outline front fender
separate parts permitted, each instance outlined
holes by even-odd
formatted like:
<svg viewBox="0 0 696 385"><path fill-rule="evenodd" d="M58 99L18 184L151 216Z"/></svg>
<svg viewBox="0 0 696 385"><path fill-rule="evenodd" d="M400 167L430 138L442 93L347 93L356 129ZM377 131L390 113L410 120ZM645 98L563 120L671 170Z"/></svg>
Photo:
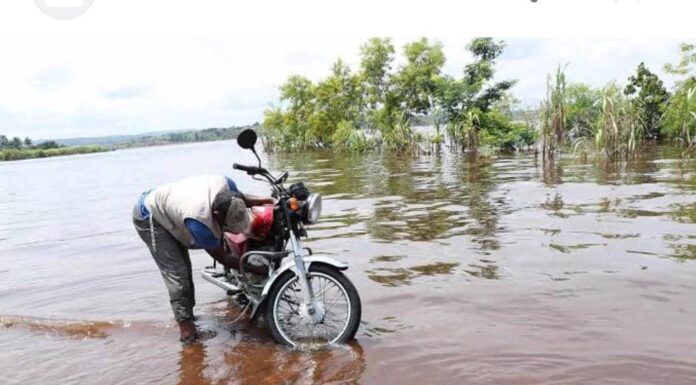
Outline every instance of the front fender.
<svg viewBox="0 0 696 385"><path fill-rule="evenodd" d="M339 270L344 270L348 269L348 263L335 260L331 258L322 256L310 256L303 258L306 272L313 263L320 263L329 265L338 269ZM294 259L290 259L282 264L280 268L274 272L264 286L261 297L265 298L276 280L285 272L289 270L296 272L296 265Z"/></svg>

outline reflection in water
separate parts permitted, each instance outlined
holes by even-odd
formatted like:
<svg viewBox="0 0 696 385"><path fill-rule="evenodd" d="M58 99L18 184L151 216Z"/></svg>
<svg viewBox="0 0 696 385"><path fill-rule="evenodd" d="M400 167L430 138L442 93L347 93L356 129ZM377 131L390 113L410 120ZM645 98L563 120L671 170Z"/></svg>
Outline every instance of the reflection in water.
<svg viewBox="0 0 696 385"><path fill-rule="evenodd" d="M562 183L563 171L563 167L561 162L551 161L540 166L543 172L542 177L543 183L549 186L557 185Z"/></svg>
<svg viewBox="0 0 696 385"><path fill-rule="evenodd" d="M597 165L596 169L598 170L597 175L597 183L602 184L611 184L615 183L621 179L621 173L620 166L624 163L610 160L600 160Z"/></svg>
<svg viewBox="0 0 696 385"><path fill-rule="evenodd" d="M696 259L696 244L673 244L672 246L674 250L674 257L681 260L692 259Z"/></svg>
<svg viewBox="0 0 696 385"><path fill-rule="evenodd" d="M371 337L381 337L413 328L406 325L398 318L394 316L387 316L381 318L378 323L374 324L364 321L362 323L362 336Z"/></svg>
<svg viewBox="0 0 696 385"><path fill-rule="evenodd" d="M561 194L557 192L552 199L548 197L544 203L540 206L548 211L549 215L553 215L562 218L567 218L569 215L563 212L564 204L563 199Z"/></svg>
<svg viewBox="0 0 696 385"><path fill-rule="evenodd" d="M178 384L181 385L206 385L211 383L203 373L207 366L206 361L206 354L205 349L202 343L195 343L188 346L183 346L180 353L179 366L179 372L180 376Z"/></svg>
<svg viewBox="0 0 696 385"><path fill-rule="evenodd" d="M328 158L326 162L307 162L307 154L275 154L271 164L277 169L294 169L293 179L308 181L312 189L328 198L355 199L373 198L371 214L347 211L326 214L314 229L321 230L352 228L357 224L364 222L364 231L377 242L392 242L401 240L418 241L434 241L461 235L471 236L485 254L500 247L495 235L498 230L496 205L491 202L488 196L494 185L490 177L491 163L486 160L473 161L463 157L453 157L446 162L438 155L415 158L396 154L348 155L327 152L311 155ZM361 231L353 230L331 235L332 237L361 236Z"/></svg>
<svg viewBox="0 0 696 385"><path fill-rule="evenodd" d="M696 223L696 203L692 203L690 204L678 204L672 205L675 209L672 215L675 221L686 223Z"/></svg>
<svg viewBox="0 0 696 385"><path fill-rule="evenodd" d="M347 345L312 351L294 351L268 343L241 340L228 349L226 344L221 352L219 346L210 346L203 343L196 343L181 348L179 360L179 385L239 384L243 385L284 384L323 384L327 383L358 384L366 366L363 350L357 340ZM217 354L221 359L213 358Z"/></svg>
<svg viewBox="0 0 696 385"><path fill-rule="evenodd" d="M405 258L407 257L403 255L384 255L382 256L378 256L371 259L370 258L370 263L389 262L395 262Z"/></svg>
<svg viewBox="0 0 696 385"><path fill-rule="evenodd" d="M470 275L476 277L488 279L499 279L498 266L492 261L481 259L482 264L469 264L467 269L465 269L465 272Z"/></svg>
<svg viewBox="0 0 696 385"><path fill-rule="evenodd" d="M463 187L468 191L468 203L469 215L475 220L476 225L469 228L465 233L474 237L474 242L478 243L482 254L489 255L491 250L497 250L500 246L497 237L499 216L498 215L496 206L490 201L489 194L494 186L490 173L491 167L489 160L480 159L467 162L466 167L460 169L468 171L462 176L460 175L461 180L466 182Z"/></svg>
<svg viewBox="0 0 696 385"><path fill-rule="evenodd" d="M16 327L25 328L31 331L31 332L79 339L86 338L95 338L100 339L107 338L111 329L124 326L111 322L95 321L73 321L55 320L32 317L4 316L0 316L0 327L5 329Z"/></svg>
<svg viewBox="0 0 696 385"><path fill-rule="evenodd" d="M266 192L268 187L229 171L229 163L252 161L230 151L234 144L221 142L97 154L84 157L56 158L0 166L0 314L17 314L70 319L124 319L128 322L51 321L44 318L0 317L0 366L11 376L9 383L34 383L39 372L46 382L91 384L110 383L212 384L329 383L413 383L430 384L663 383L668 372L670 385L696 383L696 363L688 336L696 334L696 308L692 306L696 268L696 160L678 160L669 148L650 147L638 157L618 162L586 162L564 157L544 168L529 154L502 155L474 160L450 153L418 157L385 154L277 153L263 162L273 171L289 170L292 181L306 181L310 189L325 195L321 223L310 227L307 244L316 251L350 263L348 274L363 298L363 321L357 336L361 344L322 351L298 352L276 346L263 322L234 321L240 309L219 290L203 283L197 286L199 325L217 331L217 337L184 349L178 343L158 271L133 235L128 216L134 199L145 186L196 173L225 172L234 177L245 191ZM82 201L84 215L74 221L70 198L89 190L108 192L109 203L99 193ZM193 251L194 269L200 270L209 260ZM50 175L54 183L47 191L44 180L17 175Z"/></svg>
<svg viewBox="0 0 696 385"><path fill-rule="evenodd" d="M574 250L586 249L587 248L594 246L604 246L607 244L589 243L580 244L566 245L562 245L551 243L548 245L553 249L554 249L563 253L570 253Z"/></svg>
<svg viewBox="0 0 696 385"><path fill-rule="evenodd" d="M613 212L617 211L617 210L621 203L621 199L618 198L612 199L608 197L603 197L600 199L599 206L599 211L604 213Z"/></svg>
<svg viewBox="0 0 696 385"><path fill-rule="evenodd" d="M447 275L452 274L459 263L430 263L432 264L414 266L409 268L376 268L371 270L367 270L368 278L384 286L395 286L410 285L413 279L422 276Z"/></svg>
<svg viewBox="0 0 696 385"><path fill-rule="evenodd" d="M258 318L253 322L245 317L234 323L242 308L235 304L233 300L225 300L213 303L214 319L199 320L199 324L217 331L217 337L204 341L181 347L178 363L178 381L179 385L244 384L254 385L295 383L300 384L338 383L345 384L358 384L365 369L366 361L363 349L358 340L352 341L348 344L322 349L291 349L274 343L266 326Z"/></svg>

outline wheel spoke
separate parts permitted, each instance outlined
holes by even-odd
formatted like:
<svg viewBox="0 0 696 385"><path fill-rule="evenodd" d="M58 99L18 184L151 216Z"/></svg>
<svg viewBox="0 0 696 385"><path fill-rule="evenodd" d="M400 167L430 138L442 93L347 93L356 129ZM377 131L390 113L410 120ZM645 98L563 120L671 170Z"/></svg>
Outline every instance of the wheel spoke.
<svg viewBox="0 0 696 385"><path fill-rule="evenodd" d="M275 315L276 325L281 333L295 343L302 341L333 341L338 338L347 326L350 316L350 303L344 288L333 277L320 273L309 272L308 277L313 293L313 300L323 306L324 316L321 322L314 324L310 322L301 315L300 306L303 302L301 285L296 277L285 285L278 294L278 298L275 302Z"/></svg>

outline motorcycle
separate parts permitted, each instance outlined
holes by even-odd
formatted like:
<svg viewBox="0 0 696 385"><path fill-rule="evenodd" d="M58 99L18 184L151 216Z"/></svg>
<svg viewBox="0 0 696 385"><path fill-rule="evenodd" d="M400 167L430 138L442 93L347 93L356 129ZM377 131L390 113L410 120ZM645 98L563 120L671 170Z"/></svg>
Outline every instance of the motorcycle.
<svg viewBox="0 0 696 385"><path fill-rule="evenodd" d="M203 269L202 276L205 280L239 297L251 307L251 318L263 315L276 342L289 346L344 343L354 338L360 323L361 315L361 302L358 292L352 283L343 273L349 265L324 256L314 256L311 249L302 246L300 238L307 236L307 226L318 222L323 202L319 193L312 193L300 182L284 187L289 175L287 171L277 178L261 166L261 161L255 149L257 134L249 128L238 135L237 142L240 147L252 151L258 160L259 166L233 164L233 168L244 172L254 179L269 182L276 204L251 207L252 220L248 235L224 233L224 244L227 252L238 257L238 269L214 265Z"/></svg>

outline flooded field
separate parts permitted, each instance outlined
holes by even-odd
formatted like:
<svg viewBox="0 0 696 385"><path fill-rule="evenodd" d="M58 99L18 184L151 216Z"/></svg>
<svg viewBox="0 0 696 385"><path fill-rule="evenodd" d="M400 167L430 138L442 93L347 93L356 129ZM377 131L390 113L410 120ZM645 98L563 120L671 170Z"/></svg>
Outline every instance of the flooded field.
<svg viewBox="0 0 696 385"><path fill-rule="evenodd" d="M159 271L131 225L131 208L141 191L165 182L199 173L223 173L234 178L241 190L264 194L267 186L231 169L232 162L253 163L253 155L242 153L231 141L130 150L0 164L0 364L4 384L276 384L280 383L397 384L696 384L696 161L683 161L669 148L650 148L631 162L597 165L565 159L544 170L531 155L513 155L475 162L450 154L416 157L369 155L300 154L264 156L267 167L275 171L290 170L292 180L301 180L325 197L321 222L309 230L308 247L351 264L347 272L363 299L363 323L353 344L324 351L302 352L276 346L263 324L234 320L241 309L195 272L199 325L217 331L216 338L182 349ZM211 263L203 252L192 252L194 271Z"/></svg>

